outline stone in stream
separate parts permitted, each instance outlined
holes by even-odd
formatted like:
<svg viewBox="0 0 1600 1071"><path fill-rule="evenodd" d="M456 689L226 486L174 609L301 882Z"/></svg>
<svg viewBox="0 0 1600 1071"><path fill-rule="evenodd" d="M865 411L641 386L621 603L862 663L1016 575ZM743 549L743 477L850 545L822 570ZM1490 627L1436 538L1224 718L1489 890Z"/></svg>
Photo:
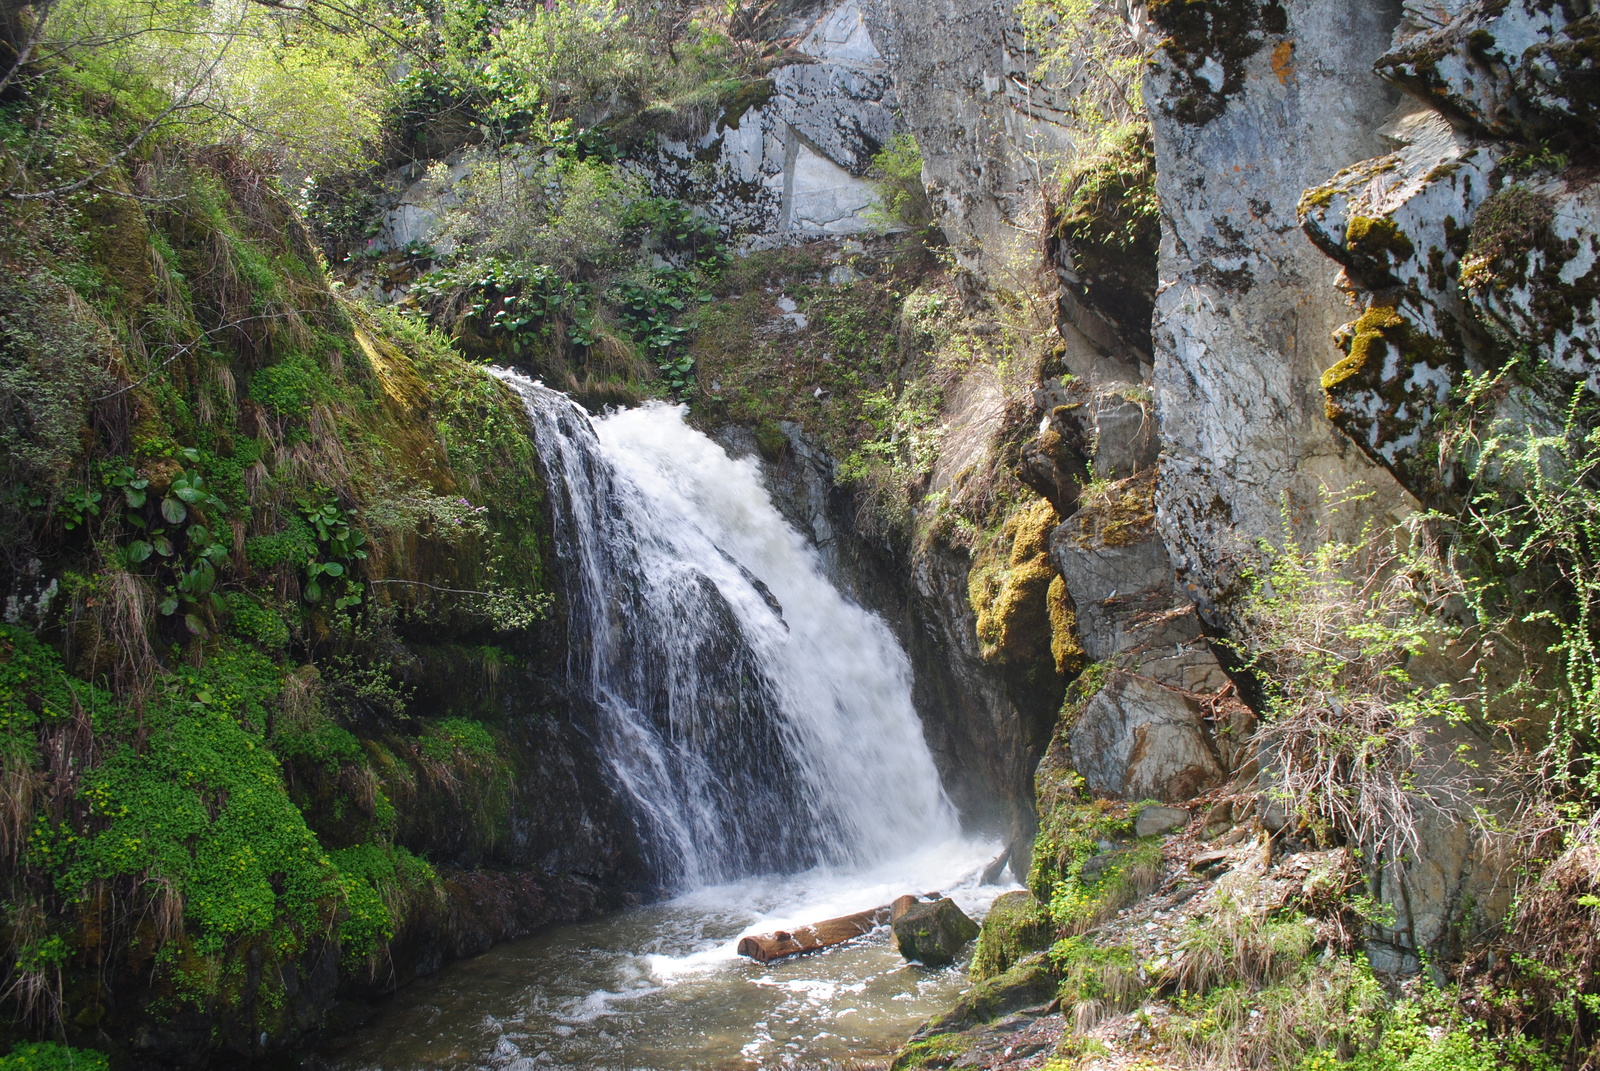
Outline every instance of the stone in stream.
<svg viewBox="0 0 1600 1071"><path fill-rule="evenodd" d="M928 902L920 902L905 906L903 911L897 910L892 925L899 951L909 961L919 962L927 966L939 966L952 962L963 947L978 935L980 927L949 898L941 898ZM895 906L898 910L902 905L898 900Z"/></svg>

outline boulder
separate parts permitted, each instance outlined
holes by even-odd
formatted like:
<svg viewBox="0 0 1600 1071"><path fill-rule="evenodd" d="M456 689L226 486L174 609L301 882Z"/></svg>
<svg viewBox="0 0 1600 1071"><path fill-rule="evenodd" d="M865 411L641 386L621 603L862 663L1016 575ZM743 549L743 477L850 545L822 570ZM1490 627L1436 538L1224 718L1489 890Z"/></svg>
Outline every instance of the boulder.
<svg viewBox="0 0 1600 1071"><path fill-rule="evenodd" d="M980 981L1006 973L1029 953L1048 948L1055 938L1055 927L1045 907L1026 889L1003 894L995 900L983 923L969 974L974 981Z"/></svg>
<svg viewBox="0 0 1600 1071"><path fill-rule="evenodd" d="M1073 763L1092 792L1121 799L1183 800L1224 783L1227 774L1216 754L1203 708L1194 697L1139 675L1116 672L1101 691L1090 700L1069 735Z"/></svg>
<svg viewBox="0 0 1600 1071"><path fill-rule="evenodd" d="M1180 830L1190 821L1190 812L1182 808L1162 806L1148 806L1141 810L1135 821L1134 830L1137 837L1148 837Z"/></svg>
<svg viewBox="0 0 1600 1071"><path fill-rule="evenodd" d="M892 925L898 948L905 959L935 967L952 962L964 946L979 934L981 928L950 899L942 898L933 901L911 905L895 919Z"/></svg>

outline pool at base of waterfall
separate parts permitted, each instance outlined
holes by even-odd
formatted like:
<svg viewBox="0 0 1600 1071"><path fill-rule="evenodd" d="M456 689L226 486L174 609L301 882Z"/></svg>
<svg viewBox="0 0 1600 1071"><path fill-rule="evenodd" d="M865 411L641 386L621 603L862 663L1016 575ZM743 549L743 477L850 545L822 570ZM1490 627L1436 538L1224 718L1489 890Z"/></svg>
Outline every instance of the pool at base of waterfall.
<svg viewBox="0 0 1600 1071"><path fill-rule="evenodd" d="M978 886L978 873L999 851L995 844L960 840L870 870L847 873L826 869L704 888L664 902L512 942L418 982L383 1003L365 1026L330 1045L311 1065L339 1071L557 1071L731 1071L756 1068L824 1068L859 1061L887 1060L921 1022L947 1009L968 985L964 963L934 969L904 962L887 927L827 951L769 964L754 963L733 951L740 935L797 926L886 904L902 893L941 891L978 919L997 895L1017 885Z"/></svg>

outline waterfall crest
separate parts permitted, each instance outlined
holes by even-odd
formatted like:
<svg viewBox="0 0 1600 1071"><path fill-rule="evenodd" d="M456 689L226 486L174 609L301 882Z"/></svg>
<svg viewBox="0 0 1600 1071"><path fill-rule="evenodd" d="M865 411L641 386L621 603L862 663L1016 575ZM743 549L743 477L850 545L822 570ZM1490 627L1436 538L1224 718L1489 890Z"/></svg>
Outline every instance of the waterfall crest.
<svg viewBox="0 0 1600 1071"><path fill-rule="evenodd" d="M795 871L819 864L859 867L957 836L958 818L943 791L911 700L909 660L883 621L847 599L825 578L817 554L772 505L753 460L737 460L685 422L683 408L658 403L593 420L570 399L522 376L499 373L526 402L545 470L569 608L569 671L598 709L603 757L633 810L648 861L663 884L682 889L752 874Z"/></svg>

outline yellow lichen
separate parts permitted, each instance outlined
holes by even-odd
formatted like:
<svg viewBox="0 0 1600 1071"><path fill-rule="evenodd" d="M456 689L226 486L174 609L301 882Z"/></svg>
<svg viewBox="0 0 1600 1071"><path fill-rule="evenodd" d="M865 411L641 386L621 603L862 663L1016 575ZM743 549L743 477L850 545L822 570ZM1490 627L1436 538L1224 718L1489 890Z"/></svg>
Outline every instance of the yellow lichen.
<svg viewBox="0 0 1600 1071"><path fill-rule="evenodd" d="M1128 546L1146 537L1155 519L1154 499L1156 470L1152 469L1115 483L1090 485L1086 488L1075 520L1078 525L1077 541L1082 545Z"/></svg>
<svg viewBox="0 0 1600 1071"><path fill-rule="evenodd" d="M1008 518L997 537L979 550L969 576L969 600L977 619L977 631L982 656L987 662L1021 664L1041 658L1055 646L1048 597L1052 581L1060 579L1048 554L1049 535L1059 521L1052 504L1042 499Z"/></svg>
<svg viewBox="0 0 1600 1071"><path fill-rule="evenodd" d="M1373 346L1388 346L1388 332L1405 327L1405 321L1392 306L1373 306L1352 324L1343 329L1340 337L1349 339L1345 345L1347 356L1326 370L1321 377L1321 385L1325 391L1331 391L1363 370L1374 353ZM1378 355L1385 351L1380 349Z"/></svg>
<svg viewBox="0 0 1600 1071"><path fill-rule="evenodd" d="M1067 590L1064 578L1058 574L1050 584L1047 594L1047 605L1051 629L1051 650L1057 672L1064 676L1076 675L1085 666L1086 654L1078 637L1075 609Z"/></svg>
<svg viewBox="0 0 1600 1071"><path fill-rule="evenodd" d="M1352 214L1346 228L1345 245L1348 250L1383 260L1392 259L1395 264L1410 258L1415 254L1415 246L1391 218L1373 218Z"/></svg>

